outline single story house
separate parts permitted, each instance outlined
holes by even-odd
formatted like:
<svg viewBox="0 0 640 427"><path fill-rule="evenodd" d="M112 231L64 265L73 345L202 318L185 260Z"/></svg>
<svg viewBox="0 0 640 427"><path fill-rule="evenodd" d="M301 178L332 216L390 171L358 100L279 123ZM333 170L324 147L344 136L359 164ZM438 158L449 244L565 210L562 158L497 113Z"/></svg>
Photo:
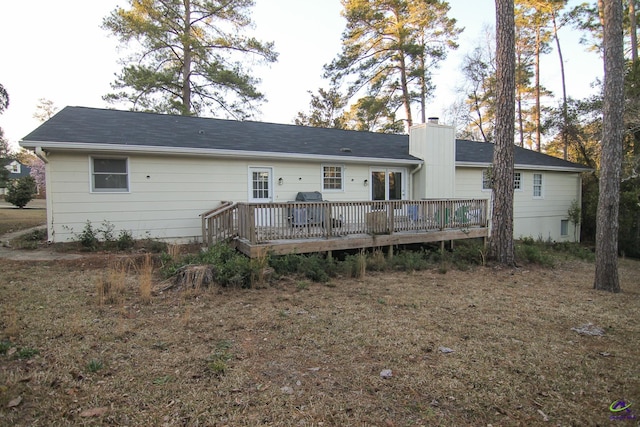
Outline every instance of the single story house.
<svg viewBox="0 0 640 427"><path fill-rule="evenodd" d="M223 201L271 203L293 201L299 192L319 192L325 200L337 202L442 199L491 199L491 191L487 173L492 161L493 144L456 139L454 128L433 122L414 126L408 135L385 134L245 121L237 121L79 107L66 107L25 137L19 145L35 152L46 164L48 238L56 243L73 240L89 220L95 227L107 220L117 230L130 231L134 238L154 238L178 241L199 241L202 237L200 215L220 205ZM578 238L568 220L568 211L573 200L581 201L581 174L587 167L515 146L515 176L514 237L530 237L570 242Z"/></svg>

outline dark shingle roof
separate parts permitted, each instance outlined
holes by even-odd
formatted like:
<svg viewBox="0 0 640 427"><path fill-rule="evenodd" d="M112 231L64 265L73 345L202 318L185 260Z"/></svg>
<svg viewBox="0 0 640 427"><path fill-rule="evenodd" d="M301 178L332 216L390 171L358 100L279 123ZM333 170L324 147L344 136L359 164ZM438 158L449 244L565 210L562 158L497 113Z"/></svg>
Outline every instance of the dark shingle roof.
<svg viewBox="0 0 640 427"><path fill-rule="evenodd" d="M86 143L157 147L174 147L200 149L229 150L326 156L383 158L409 161L414 164L418 159L408 154L408 136L400 135L350 131L248 121L227 120L79 107L67 107L22 139L31 142Z"/></svg>
<svg viewBox="0 0 640 427"><path fill-rule="evenodd" d="M541 167L564 168L574 168L589 170L587 166L581 165L521 147L514 146L514 163L517 165L527 165ZM468 140L456 140L456 161L467 163L479 163L488 164L493 162L493 152L494 144L490 143L470 141Z"/></svg>
<svg viewBox="0 0 640 427"><path fill-rule="evenodd" d="M244 152L322 156L335 156L357 158L387 159L417 164L419 160L409 154L409 135L400 135L330 129L249 121L238 121L80 107L66 107L22 139L30 145L40 142L48 142L50 147L60 144L70 143L127 146L239 151ZM494 144L462 140L456 140L456 162L487 164L492 162ZM516 165L589 170L587 167L515 146L515 161Z"/></svg>

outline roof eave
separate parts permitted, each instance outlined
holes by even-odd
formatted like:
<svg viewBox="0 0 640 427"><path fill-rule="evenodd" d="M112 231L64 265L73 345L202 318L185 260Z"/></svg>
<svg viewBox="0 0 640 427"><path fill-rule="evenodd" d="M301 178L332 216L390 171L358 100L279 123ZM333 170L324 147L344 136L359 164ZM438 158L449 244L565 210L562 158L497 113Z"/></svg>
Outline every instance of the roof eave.
<svg viewBox="0 0 640 427"><path fill-rule="evenodd" d="M586 167L573 167L555 166L541 165L519 164L515 164L513 169L519 169L536 170L547 171L570 172L589 172L593 170ZM483 162L467 162L469 161L461 162L456 161L456 167L466 167L483 168L487 168L491 166L491 163Z"/></svg>
<svg viewBox="0 0 640 427"><path fill-rule="evenodd" d="M423 163L421 159L396 159L372 157L331 155L309 154L276 152L209 149L197 148L129 145L102 143L103 144L69 142L35 141L21 140L20 145L25 148L40 148L47 151L88 151L98 153L138 153L162 155L203 156L223 158L240 158L263 159L324 161L355 163L403 165L415 165Z"/></svg>

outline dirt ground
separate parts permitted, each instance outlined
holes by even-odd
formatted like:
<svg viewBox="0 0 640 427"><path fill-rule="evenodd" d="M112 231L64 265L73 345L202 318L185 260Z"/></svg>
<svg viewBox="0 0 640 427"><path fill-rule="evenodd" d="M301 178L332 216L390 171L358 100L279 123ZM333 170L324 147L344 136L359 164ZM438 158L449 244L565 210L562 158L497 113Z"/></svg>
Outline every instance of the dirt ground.
<svg viewBox="0 0 640 427"><path fill-rule="evenodd" d="M0 332L0 425L284 426L515 426L548 425L573 426L636 425L640 416L640 323L640 261L620 260L621 294L593 291L594 264L580 261L561 261L553 269L528 267L510 270L481 267L467 270L368 273L361 279L342 277L321 285L302 278L283 278L253 289L219 288L164 292L147 301L142 292L143 276L140 262L102 255L50 262L0 260ZM612 412L609 407L618 400L633 404L628 411Z"/></svg>

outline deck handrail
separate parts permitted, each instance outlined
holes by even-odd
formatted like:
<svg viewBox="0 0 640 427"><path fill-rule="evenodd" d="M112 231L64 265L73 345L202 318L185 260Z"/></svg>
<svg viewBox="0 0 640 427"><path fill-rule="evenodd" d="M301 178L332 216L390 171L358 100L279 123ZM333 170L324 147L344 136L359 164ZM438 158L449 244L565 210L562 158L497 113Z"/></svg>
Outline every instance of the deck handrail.
<svg viewBox="0 0 640 427"><path fill-rule="evenodd" d="M206 244L212 244L220 240L235 237L243 239L252 244L281 240L332 238L360 234L379 234L412 233L455 229L462 230L472 227L487 227L488 199L425 199L419 200L366 201L276 202L265 203L241 202L219 207L202 215L203 239Z"/></svg>
<svg viewBox="0 0 640 427"><path fill-rule="evenodd" d="M221 205L200 215L201 219L203 242L207 245L211 245L218 242L232 238L237 235L236 218L236 214L238 203L235 202L223 201Z"/></svg>

